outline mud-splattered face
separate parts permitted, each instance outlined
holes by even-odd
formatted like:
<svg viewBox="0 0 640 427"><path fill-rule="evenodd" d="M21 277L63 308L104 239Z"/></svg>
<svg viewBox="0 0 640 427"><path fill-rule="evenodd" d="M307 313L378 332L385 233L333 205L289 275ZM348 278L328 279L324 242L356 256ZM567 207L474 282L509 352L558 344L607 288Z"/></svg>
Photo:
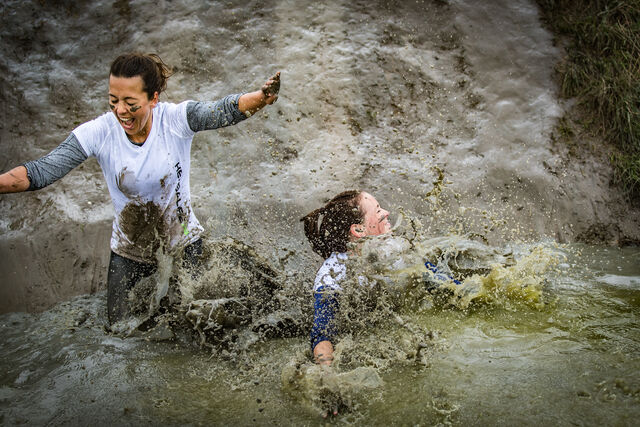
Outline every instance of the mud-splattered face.
<svg viewBox="0 0 640 427"><path fill-rule="evenodd" d="M152 110L157 105L158 99L158 92L154 93L154 97L150 100L147 94L143 90L144 86L142 78L139 76L129 78L123 77L116 77L111 75L109 79L109 106L114 113L120 124L132 141L139 143L145 142L150 132L152 124Z"/></svg>
<svg viewBox="0 0 640 427"><path fill-rule="evenodd" d="M360 198L360 209L364 214L364 218L363 222L365 235L371 236L384 234L390 231L391 225L388 219L389 212L381 208L376 199L371 195L365 192L363 192Z"/></svg>

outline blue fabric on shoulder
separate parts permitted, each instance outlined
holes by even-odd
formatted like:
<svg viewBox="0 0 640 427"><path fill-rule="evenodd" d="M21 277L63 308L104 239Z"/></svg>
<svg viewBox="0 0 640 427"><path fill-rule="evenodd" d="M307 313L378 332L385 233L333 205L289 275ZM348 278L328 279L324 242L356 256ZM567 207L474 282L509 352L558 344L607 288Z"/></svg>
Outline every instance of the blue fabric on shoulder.
<svg viewBox="0 0 640 427"><path fill-rule="evenodd" d="M460 286L461 282L446 274L440 273L436 266L432 263L427 261L426 263L425 261L425 267L434 274L434 278L437 280L448 282L446 281L452 281L456 284Z"/></svg>

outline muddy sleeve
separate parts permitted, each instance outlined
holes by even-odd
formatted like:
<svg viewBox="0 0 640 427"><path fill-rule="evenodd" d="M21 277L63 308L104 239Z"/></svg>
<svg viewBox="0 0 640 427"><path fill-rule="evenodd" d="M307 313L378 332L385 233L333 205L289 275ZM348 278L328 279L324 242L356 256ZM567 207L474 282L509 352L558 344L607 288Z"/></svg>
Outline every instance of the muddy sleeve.
<svg viewBox="0 0 640 427"><path fill-rule="evenodd" d="M314 291L314 320L310 335L311 349L312 351L319 342L324 341L329 341L333 343L337 333L337 328L335 319L338 308L338 303L337 294L334 290L323 291L324 287Z"/></svg>
<svg viewBox="0 0 640 427"><path fill-rule="evenodd" d="M187 104L187 119L190 129L195 132L214 129L227 126L234 125L247 118L247 116L239 110L238 105L239 99L243 94L229 95L217 101L211 102L198 102L192 101Z"/></svg>
<svg viewBox="0 0 640 427"><path fill-rule="evenodd" d="M23 165L27 170L27 175L30 182L30 185L27 191L31 191L43 188L63 177L70 171L88 158L86 153L73 133L71 133L68 138L47 155L37 160L28 162Z"/></svg>

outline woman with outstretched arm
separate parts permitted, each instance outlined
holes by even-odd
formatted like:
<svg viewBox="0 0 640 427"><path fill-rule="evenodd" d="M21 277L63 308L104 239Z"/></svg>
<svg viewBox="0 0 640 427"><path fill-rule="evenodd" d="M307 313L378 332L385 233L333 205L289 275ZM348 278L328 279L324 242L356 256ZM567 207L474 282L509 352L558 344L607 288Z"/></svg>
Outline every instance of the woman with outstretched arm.
<svg viewBox="0 0 640 427"><path fill-rule="evenodd" d="M165 63L155 54L128 53L117 57L110 66L108 100L111 111L79 126L52 152L41 158L16 167L0 176L0 193L11 193L41 189L61 178L89 157L95 157L102 169L115 211L111 241L111 254L108 275L108 315L110 324L127 316L126 297L130 289L142 278L153 274L157 266L156 253L160 248L169 253L182 253L187 265L195 265L202 252L201 236L203 229L195 216L191 205L189 180L191 143L196 132L234 125L277 100L280 84L280 72L267 80L260 90L227 96L215 102L186 101L176 104L159 101L159 96L165 89L171 72Z"/></svg>

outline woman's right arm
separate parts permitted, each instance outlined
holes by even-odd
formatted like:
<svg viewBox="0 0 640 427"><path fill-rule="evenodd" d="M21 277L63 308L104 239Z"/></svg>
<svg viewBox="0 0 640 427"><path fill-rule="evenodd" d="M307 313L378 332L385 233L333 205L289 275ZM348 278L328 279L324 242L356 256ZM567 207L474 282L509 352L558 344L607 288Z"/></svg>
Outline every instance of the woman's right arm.
<svg viewBox="0 0 640 427"><path fill-rule="evenodd" d="M338 308L338 302L335 290L321 287L314 292L314 320L310 336L312 349L316 363L330 365L333 360L333 347L332 342L335 338L337 334L337 327L335 321Z"/></svg>
<svg viewBox="0 0 640 427"><path fill-rule="evenodd" d="M28 162L5 173L0 176L0 193L20 192L30 190L35 190L43 188L63 177L70 171L88 158L86 153L73 133L71 133L67 139L47 155L37 160Z"/></svg>
<svg viewBox="0 0 640 427"><path fill-rule="evenodd" d="M26 191L29 187L29 181L26 168L23 166L18 166L9 171L5 173L0 175L0 193L13 193Z"/></svg>

